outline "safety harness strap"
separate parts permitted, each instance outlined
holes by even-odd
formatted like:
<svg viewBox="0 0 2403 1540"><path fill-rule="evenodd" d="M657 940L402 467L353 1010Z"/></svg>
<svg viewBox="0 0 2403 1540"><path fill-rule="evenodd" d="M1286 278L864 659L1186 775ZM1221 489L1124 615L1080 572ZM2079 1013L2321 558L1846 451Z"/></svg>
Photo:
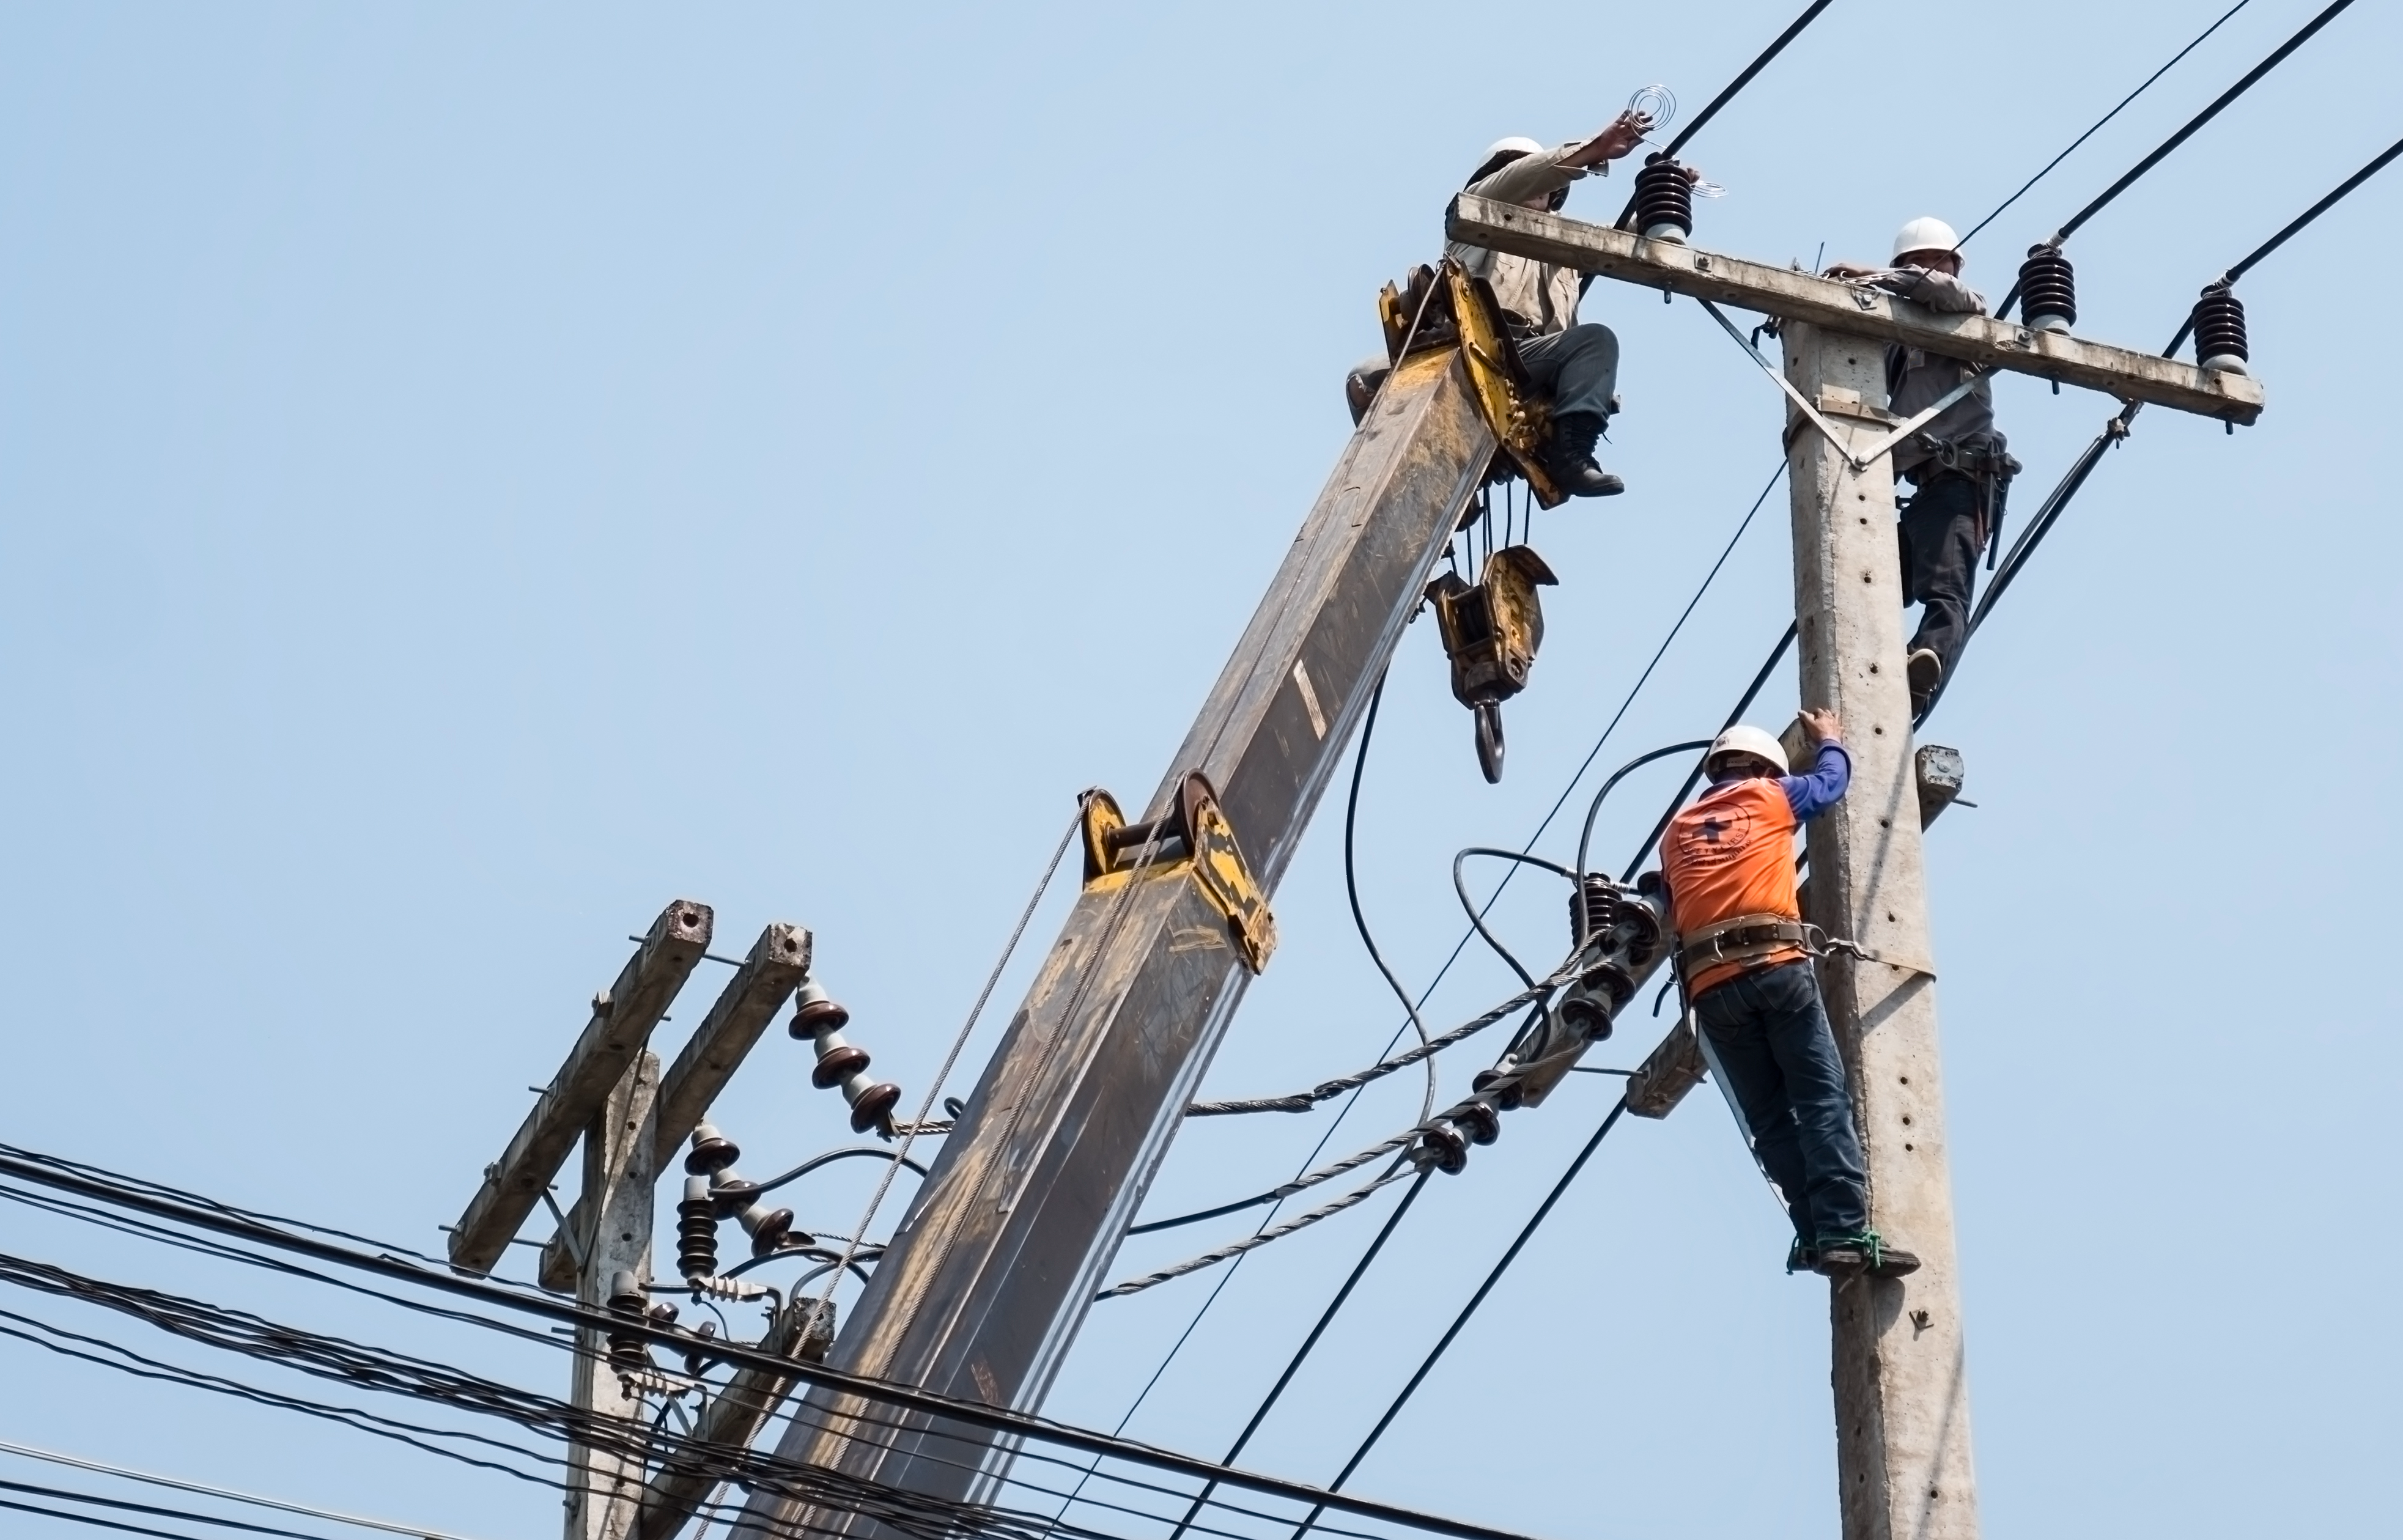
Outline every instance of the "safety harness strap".
<svg viewBox="0 0 2403 1540"><path fill-rule="evenodd" d="M1729 963L1743 962L1798 947L1811 951L1813 929L1799 920L1778 914L1765 913L1738 916L1705 926L1681 937L1676 959L1681 975L1689 985L1698 973Z"/></svg>

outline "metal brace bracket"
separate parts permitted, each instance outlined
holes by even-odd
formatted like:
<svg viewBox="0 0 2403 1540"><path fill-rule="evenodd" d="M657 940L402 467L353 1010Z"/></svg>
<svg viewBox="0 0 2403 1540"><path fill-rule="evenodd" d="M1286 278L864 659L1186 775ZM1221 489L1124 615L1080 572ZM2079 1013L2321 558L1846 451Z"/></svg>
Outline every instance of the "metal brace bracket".
<svg viewBox="0 0 2403 1540"><path fill-rule="evenodd" d="M1842 453L1855 473L1861 472L1965 396L1991 371L1972 367L1967 378L1925 409L1894 428L1865 449L1859 449L1786 380L1711 300L1697 300L1816 428Z"/></svg>

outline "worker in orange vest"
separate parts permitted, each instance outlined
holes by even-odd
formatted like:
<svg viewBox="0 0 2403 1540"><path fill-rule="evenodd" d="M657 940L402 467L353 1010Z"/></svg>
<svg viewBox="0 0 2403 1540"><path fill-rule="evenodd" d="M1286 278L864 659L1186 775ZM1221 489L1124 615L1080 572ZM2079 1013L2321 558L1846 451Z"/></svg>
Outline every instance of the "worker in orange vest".
<svg viewBox="0 0 2403 1540"><path fill-rule="evenodd" d="M1809 773L1793 775L1779 739L1757 728L1738 725L1720 734L1705 756L1708 789L1673 819L1663 843L1663 869L1685 995L1718 1071L1747 1125L1755 1155L1786 1206L1795 1229L1786 1270L1809 1269L1840 1278L1867 1273L1893 1277L1917 1269L1917 1256L1886 1244L1868 1225L1864 1163L1846 1078L1811 962L1811 932L1801 922L1793 847L1798 827L1843 798L1851 767L1834 712L1804 711L1799 718L1815 756Z"/></svg>

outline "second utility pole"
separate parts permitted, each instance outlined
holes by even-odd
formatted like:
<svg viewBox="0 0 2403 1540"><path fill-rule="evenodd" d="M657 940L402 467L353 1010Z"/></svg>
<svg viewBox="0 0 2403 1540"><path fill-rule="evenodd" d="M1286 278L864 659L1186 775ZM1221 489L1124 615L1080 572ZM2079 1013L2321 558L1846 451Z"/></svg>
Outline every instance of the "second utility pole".
<svg viewBox="0 0 2403 1540"><path fill-rule="evenodd" d="M1810 825L1806 919L1888 961L1827 956L1818 965L1830 1022L1852 1071L1873 1227L1895 1244L1919 1253L1921 1270L1903 1279L1854 1278L1832 1290L1833 1370L1843 1540L1972 1540L1979 1533L1956 1261L1909 691L1905 676L1894 480L1890 456L1878 455L1863 468L1798 411L1787 413L1801 703L1837 711L1854 769L1847 797ZM1884 397L1883 341L1788 321L1783 333L1787 380L1834 426L1867 445L1890 432L1893 419L1875 406Z"/></svg>

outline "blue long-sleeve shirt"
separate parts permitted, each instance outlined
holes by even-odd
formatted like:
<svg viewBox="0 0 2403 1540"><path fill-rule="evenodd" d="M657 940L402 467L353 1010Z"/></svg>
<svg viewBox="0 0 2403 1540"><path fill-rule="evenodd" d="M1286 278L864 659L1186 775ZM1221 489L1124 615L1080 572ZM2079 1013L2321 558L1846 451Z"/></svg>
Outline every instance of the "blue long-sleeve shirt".
<svg viewBox="0 0 2403 1540"><path fill-rule="evenodd" d="M1779 783L1798 823L1807 823L1842 798L1848 789L1851 769L1848 754L1840 742L1831 739L1819 743L1812 770L1806 774L1779 777Z"/></svg>

